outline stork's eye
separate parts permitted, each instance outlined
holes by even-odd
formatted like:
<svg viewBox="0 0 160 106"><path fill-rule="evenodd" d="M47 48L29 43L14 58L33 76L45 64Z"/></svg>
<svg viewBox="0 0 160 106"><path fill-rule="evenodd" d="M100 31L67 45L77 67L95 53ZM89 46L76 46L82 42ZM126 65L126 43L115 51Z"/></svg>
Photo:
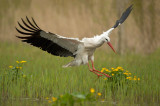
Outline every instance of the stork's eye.
<svg viewBox="0 0 160 106"><path fill-rule="evenodd" d="M108 42L108 39L105 40Z"/></svg>

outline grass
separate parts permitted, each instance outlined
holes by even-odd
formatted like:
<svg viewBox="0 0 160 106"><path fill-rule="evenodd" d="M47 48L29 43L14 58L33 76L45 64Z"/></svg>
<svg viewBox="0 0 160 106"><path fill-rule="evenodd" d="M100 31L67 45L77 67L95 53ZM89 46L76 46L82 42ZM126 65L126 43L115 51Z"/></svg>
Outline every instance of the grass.
<svg viewBox="0 0 160 106"><path fill-rule="evenodd" d="M45 102L44 98L49 97L53 97L51 96L57 97L62 94L79 92L80 93L84 93L89 92L90 88L94 88L96 92L101 92L102 94L101 99L104 99L104 102L99 102L102 100L98 100L98 102L87 102L86 105L103 105L101 104L108 105L113 105L114 103L120 105L126 105L131 104L135 105L139 104L144 105L156 105L160 103L160 87L159 82L160 78L159 63L160 59L159 54L160 54L160 50L155 51L154 53L146 56L140 55L130 54L132 53L121 56L110 52L106 52L109 48L103 50L99 49L95 54L95 65L98 70L100 70L104 67L108 69L114 68L120 66L128 70L133 74L142 79L137 83L130 87L126 83L122 86L118 86L116 89L112 89L112 84L105 81L104 77L97 79L97 76L90 72L89 71L87 66L74 67L70 68L62 68L61 66L72 60L72 58L62 58L51 55L45 52L43 52L39 49L20 43L7 43L1 42L0 45L0 96L0 100L6 100L6 101L15 99L20 100L23 98L38 99ZM20 77L17 82L18 83L14 83L9 79L13 76L6 77L3 79L6 73L10 71L9 65L15 66L17 65L16 60L20 61L23 60L28 61L24 65L21 71L27 76L25 77Z"/></svg>

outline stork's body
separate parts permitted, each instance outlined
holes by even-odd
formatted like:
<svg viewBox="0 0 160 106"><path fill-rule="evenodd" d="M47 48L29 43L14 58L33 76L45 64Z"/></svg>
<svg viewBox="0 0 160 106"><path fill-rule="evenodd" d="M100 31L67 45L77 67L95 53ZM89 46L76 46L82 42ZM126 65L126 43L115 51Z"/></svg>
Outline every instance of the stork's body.
<svg viewBox="0 0 160 106"><path fill-rule="evenodd" d="M54 55L62 57L67 57L69 56L74 57L74 60L67 64L62 67L78 66L82 64L88 64L89 69L92 73L93 72L98 75L98 77L103 75L97 74L100 73L106 76L107 77L111 77L99 71L94 68L94 54L95 50L106 42L112 49L115 52L110 42L110 40L109 36L112 31L113 30L119 25L123 23L126 19L130 13L132 9L132 5L124 12L119 20L117 20L116 24L111 28L105 32L104 32L100 35L95 36L92 38L84 38L81 40L80 40L77 38L69 38L65 37L52 33L41 30L32 18L32 22L26 17L28 24L22 19L23 24L27 27L23 27L18 21L19 26L25 31L20 31L20 30L16 28L17 31L22 34L27 36L19 37L21 36L16 36L21 39L22 39L23 42L26 42L43 50ZM89 63L90 59L92 64L92 69L90 68Z"/></svg>
<svg viewBox="0 0 160 106"><path fill-rule="evenodd" d="M78 66L82 64L87 64L90 60L93 61L94 61L94 53L96 49L97 48L101 46L105 43L105 34L101 34L101 35L94 36L93 38L84 38L82 39L80 44L77 46L79 46L78 49L79 47L78 51L75 52L76 56L74 60L68 64L63 67L76 66Z"/></svg>

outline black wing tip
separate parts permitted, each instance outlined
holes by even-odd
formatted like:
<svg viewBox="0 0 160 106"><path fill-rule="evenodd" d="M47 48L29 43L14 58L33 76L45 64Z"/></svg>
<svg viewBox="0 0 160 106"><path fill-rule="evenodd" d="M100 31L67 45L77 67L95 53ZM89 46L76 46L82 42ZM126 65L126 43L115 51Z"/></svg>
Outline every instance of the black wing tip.
<svg viewBox="0 0 160 106"><path fill-rule="evenodd" d="M32 20L33 22L31 23L31 22L28 17L26 16L26 19L27 21L25 22L23 18L21 18L22 21L24 25L22 26L22 24L20 24L20 22L18 21L17 22L20 28L22 28L23 30L27 32L20 31L17 27L15 27L18 32L25 35L33 35L42 30L38 27L38 25L35 23L34 19L32 18ZM32 24L33 23L33 24Z"/></svg>
<svg viewBox="0 0 160 106"><path fill-rule="evenodd" d="M127 11L131 12L133 9L133 4L129 6L126 10Z"/></svg>
<svg viewBox="0 0 160 106"><path fill-rule="evenodd" d="M18 32L24 35L34 35L34 33L29 33L21 31L17 28L15 27Z"/></svg>
<svg viewBox="0 0 160 106"><path fill-rule="evenodd" d="M127 18L131 12L133 8L133 4L131 4L125 11L125 13L124 11L120 19L116 21L116 24L111 28L116 28L116 27L124 22Z"/></svg>

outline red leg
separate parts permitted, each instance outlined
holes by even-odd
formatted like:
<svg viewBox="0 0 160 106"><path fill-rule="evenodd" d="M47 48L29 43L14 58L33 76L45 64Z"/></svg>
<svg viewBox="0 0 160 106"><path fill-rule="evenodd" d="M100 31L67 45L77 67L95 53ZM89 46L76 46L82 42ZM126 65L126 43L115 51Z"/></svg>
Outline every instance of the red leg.
<svg viewBox="0 0 160 106"><path fill-rule="evenodd" d="M98 76L98 78L101 76L103 76L97 73L93 70L90 68L89 63L88 64L89 70Z"/></svg>
<svg viewBox="0 0 160 106"><path fill-rule="evenodd" d="M95 71L104 75L107 77L112 77L110 76L109 75L102 72L95 69L94 64L95 63L91 60L93 71Z"/></svg>

